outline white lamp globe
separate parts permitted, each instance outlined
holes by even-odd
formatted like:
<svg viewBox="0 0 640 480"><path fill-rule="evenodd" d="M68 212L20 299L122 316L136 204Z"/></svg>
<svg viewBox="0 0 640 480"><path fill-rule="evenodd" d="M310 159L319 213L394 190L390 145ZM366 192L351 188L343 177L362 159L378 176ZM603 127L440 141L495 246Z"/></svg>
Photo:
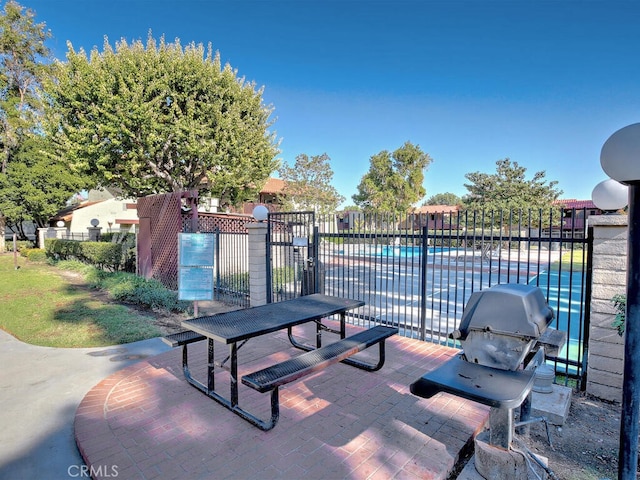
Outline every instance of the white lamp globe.
<svg viewBox="0 0 640 480"><path fill-rule="evenodd" d="M615 212L625 207L628 203L628 186L624 185L613 179L608 179L601 182L595 186L592 192L592 202L601 210L608 212Z"/></svg>
<svg viewBox="0 0 640 480"><path fill-rule="evenodd" d="M640 182L640 123L636 123L627 126L613 133L605 142L602 148L600 157L601 165L606 174L613 179L625 184Z"/></svg>
<svg viewBox="0 0 640 480"><path fill-rule="evenodd" d="M257 205L253 210L252 214L253 216L258 222L262 222L266 220L268 216L268 209L263 205Z"/></svg>
<svg viewBox="0 0 640 480"><path fill-rule="evenodd" d="M60 228L61 228L65 226L65 222L61 220L56 223L56 226Z"/></svg>

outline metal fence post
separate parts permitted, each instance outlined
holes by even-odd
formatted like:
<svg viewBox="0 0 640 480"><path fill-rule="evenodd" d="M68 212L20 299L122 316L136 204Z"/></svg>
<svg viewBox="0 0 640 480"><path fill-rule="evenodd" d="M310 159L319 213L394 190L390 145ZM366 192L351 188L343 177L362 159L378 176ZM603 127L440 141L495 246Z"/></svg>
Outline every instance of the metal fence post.
<svg viewBox="0 0 640 480"><path fill-rule="evenodd" d="M421 264L421 276L420 280L421 284L420 289L420 317L419 321L420 329L420 339L424 341L426 338L426 313L427 305L426 307L427 299L427 271L428 261L427 263L428 255L428 227L424 226L422 228L421 245L422 249Z"/></svg>

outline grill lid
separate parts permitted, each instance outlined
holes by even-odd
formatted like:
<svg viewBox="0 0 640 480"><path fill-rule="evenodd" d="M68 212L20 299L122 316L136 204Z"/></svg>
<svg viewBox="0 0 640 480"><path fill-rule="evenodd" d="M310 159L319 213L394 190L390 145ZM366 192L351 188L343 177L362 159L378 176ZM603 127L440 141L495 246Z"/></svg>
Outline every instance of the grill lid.
<svg viewBox="0 0 640 480"><path fill-rule="evenodd" d="M472 294L465 308L461 321L457 337L463 340L473 331L491 332L496 334L520 337L524 340L537 339L545 330L554 317L553 311L546 303L543 293L538 287L518 284L501 284Z"/></svg>
<svg viewBox="0 0 640 480"><path fill-rule="evenodd" d="M539 338L547 329L554 316L553 311L547 304L541 290L534 286L515 284L504 284L495 286L472 294L463 314L459 329L451 334L452 338L460 340L466 360L470 362L501 369L517 370L529 352L536 347Z"/></svg>

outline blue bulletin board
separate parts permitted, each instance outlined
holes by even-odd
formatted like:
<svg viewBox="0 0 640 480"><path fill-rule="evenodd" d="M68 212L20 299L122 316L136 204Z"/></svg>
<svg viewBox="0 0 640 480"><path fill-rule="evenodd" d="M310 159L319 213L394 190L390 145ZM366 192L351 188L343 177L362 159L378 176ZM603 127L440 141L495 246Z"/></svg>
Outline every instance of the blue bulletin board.
<svg viewBox="0 0 640 480"><path fill-rule="evenodd" d="M214 234L194 233L178 233L179 252L178 285L178 295L180 300L213 300L215 244L215 238Z"/></svg>

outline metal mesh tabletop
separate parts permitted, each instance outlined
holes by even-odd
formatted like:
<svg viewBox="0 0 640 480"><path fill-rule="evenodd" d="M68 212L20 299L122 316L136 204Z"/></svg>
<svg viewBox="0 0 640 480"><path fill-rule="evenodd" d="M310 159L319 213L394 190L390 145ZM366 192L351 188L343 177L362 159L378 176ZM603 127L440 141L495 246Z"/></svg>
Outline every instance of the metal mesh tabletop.
<svg viewBox="0 0 640 480"><path fill-rule="evenodd" d="M329 296L321 294L315 294L296 298L292 300L239 310L183 321L182 326L188 329L227 344L269 333L324 317L343 312L364 305L362 301Z"/></svg>

